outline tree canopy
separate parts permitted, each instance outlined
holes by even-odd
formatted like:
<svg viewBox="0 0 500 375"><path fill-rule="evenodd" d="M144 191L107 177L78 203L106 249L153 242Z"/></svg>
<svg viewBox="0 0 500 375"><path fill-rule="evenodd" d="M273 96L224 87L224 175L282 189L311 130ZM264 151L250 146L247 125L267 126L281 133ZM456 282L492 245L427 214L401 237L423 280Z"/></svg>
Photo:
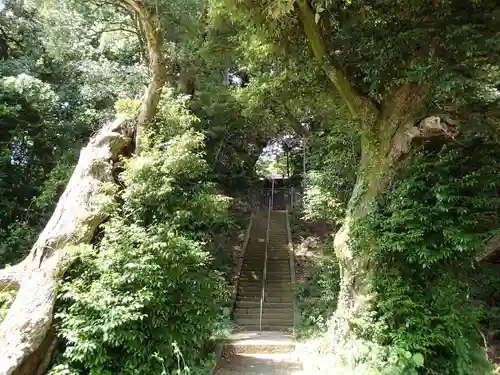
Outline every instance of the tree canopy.
<svg viewBox="0 0 500 375"><path fill-rule="evenodd" d="M0 374L139 374L208 371L214 340L226 326L222 307L227 303L231 268L218 243L238 230L236 200L247 199L259 173L286 172L302 176L301 220L312 225L324 220L329 230L328 250L311 283L329 290L319 303L325 347L320 350L332 362L326 373L373 374L489 374L492 368L484 356L482 333L499 322L492 292L485 296L476 290L491 290L498 278L474 278L474 269L495 269L483 256L497 253L487 242L498 237L500 156L498 152L500 113L500 6L496 0L396 0L154 0L6 0L0 3L0 270L0 319ZM266 165L265 153L276 145L275 165ZM52 361L40 361L39 350Z"/></svg>

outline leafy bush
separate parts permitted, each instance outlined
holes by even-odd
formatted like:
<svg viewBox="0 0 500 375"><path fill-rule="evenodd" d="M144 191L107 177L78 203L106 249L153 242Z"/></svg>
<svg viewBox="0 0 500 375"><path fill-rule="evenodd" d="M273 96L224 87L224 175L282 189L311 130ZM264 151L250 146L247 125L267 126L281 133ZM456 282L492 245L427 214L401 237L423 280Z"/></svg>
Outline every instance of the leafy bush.
<svg viewBox="0 0 500 375"><path fill-rule="evenodd" d="M421 153L415 156L410 166L402 173L400 181L368 217L358 221L353 247L373 264L372 288L375 295L372 314L357 326L362 336L380 346L396 350L398 358L404 362L406 351L410 360L415 353L421 353L425 359L425 374L468 375L489 373L489 369L480 346L481 340L477 325L480 311L472 305L469 285L463 281L465 275L470 272L473 260L484 247L484 241L498 224L500 175L498 174L500 157L497 145L475 144L469 146L453 147L437 153ZM407 362L403 368L413 371L421 366Z"/></svg>
<svg viewBox="0 0 500 375"><path fill-rule="evenodd" d="M336 192L332 190L332 186L324 185L325 177L324 173L317 171L312 171L308 173L306 180L306 186L303 197L303 209L304 218L311 221L324 220L334 224L339 223L343 218L345 211L345 206L342 202L338 200Z"/></svg>
<svg viewBox="0 0 500 375"><path fill-rule="evenodd" d="M122 205L104 226L104 236L99 245L84 251L62 287L57 315L59 336L63 339L65 347L49 374L169 374L176 370L204 374L211 363L211 340L221 324L221 305L227 297L227 288L221 273L213 270L207 244L210 240L209 230L227 225L228 199L218 194L215 186L206 182L207 166L201 151L204 136L192 130L168 139L151 134L148 143L152 149L127 162L123 178L125 188L120 195Z"/></svg>
<svg viewBox="0 0 500 375"><path fill-rule="evenodd" d="M301 315L300 324L296 333L302 337L312 336L327 329L327 323L336 310L339 287L339 267L335 256L333 253L333 245L331 241L325 241L320 246L316 253L310 258L311 263L308 270L309 277L306 282L300 283L297 286L296 296Z"/></svg>

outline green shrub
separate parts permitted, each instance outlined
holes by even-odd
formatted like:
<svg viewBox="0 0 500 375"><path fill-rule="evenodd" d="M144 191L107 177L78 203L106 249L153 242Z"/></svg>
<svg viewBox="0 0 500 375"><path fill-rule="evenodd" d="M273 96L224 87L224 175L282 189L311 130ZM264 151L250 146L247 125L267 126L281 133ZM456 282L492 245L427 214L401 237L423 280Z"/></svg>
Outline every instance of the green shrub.
<svg viewBox="0 0 500 375"><path fill-rule="evenodd" d="M337 261L333 251L333 245L331 241L325 241L317 251L310 259L311 264L308 267L309 278L305 282L297 284L296 296L300 313L300 324L296 332L298 336L303 338L312 336L325 331L328 327L327 323L336 310L339 287L339 269Z"/></svg>
<svg viewBox="0 0 500 375"><path fill-rule="evenodd" d="M438 153L421 153L416 155L393 189L378 205L370 216L357 222L353 247L372 263L372 286L375 297L371 316L356 327L364 338L384 347L400 351L399 357L404 363L404 353L421 353L425 359L423 374L462 375L486 374L490 371L481 347L482 342L478 328L479 310L472 304L469 285L464 280L464 276L470 271L476 257L484 248L484 241L498 224L500 175L500 153L496 145L475 144L467 147L445 149ZM407 363L403 368L413 371L420 367Z"/></svg>
<svg viewBox="0 0 500 375"><path fill-rule="evenodd" d="M218 194L215 185L204 182L208 169L202 153L203 135L192 131L188 131L169 140L150 134L150 150L126 163L126 169L122 176L125 188L120 195L121 206L104 226L104 234L100 244L83 252L62 286L57 313L58 335L63 339L64 347L49 374L136 374L205 373L212 362L212 340L222 325L222 305L229 294L222 273L213 270L209 251L210 231L228 224L228 199Z"/></svg>

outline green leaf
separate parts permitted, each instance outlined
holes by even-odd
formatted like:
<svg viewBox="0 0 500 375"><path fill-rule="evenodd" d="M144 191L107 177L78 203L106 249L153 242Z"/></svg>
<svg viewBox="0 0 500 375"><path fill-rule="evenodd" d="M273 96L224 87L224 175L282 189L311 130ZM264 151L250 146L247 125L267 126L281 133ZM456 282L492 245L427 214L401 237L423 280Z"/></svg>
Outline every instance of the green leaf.
<svg viewBox="0 0 500 375"><path fill-rule="evenodd" d="M417 367L423 367L424 363L424 356L420 353L415 353L412 357L413 362L415 363Z"/></svg>

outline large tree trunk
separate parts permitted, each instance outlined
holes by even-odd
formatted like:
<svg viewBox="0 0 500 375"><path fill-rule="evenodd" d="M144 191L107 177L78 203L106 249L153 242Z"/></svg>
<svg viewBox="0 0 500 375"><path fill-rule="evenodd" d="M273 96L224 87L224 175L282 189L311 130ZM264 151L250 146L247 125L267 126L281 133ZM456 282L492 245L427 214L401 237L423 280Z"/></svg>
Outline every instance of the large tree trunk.
<svg viewBox="0 0 500 375"><path fill-rule="evenodd" d="M326 337L333 340L326 346L335 353L335 358L341 361L340 366L355 367L348 359L359 348L355 348L357 338L352 323L366 312L371 310L372 292L369 285L375 271L369 261L350 247L352 223L370 213L371 203L382 195L391 186L396 175L396 169L402 160L411 153L417 140L423 141L432 137L453 136L457 123L446 114L428 117L428 97L425 87L407 84L402 86L396 85L386 94L382 103L376 103L356 90L344 74L338 62L330 63L331 54L327 54L327 49L322 39L319 27L315 19L315 14L309 0L295 0L305 35L309 41L313 53L338 93L353 119L360 123L362 142L362 154L356 183L349 203L345 220L334 241L335 251L339 262L341 282L335 323L330 328L334 331ZM328 366L336 366L332 362Z"/></svg>
<svg viewBox="0 0 500 375"><path fill-rule="evenodd" d="M139 153L140 141L145 126L151 122L156 114L167 72L165 60L161 50L162 46L161 30L155 16L138 0L121 0L118 4L137 16L140 27L144 34L149 59L150 79L141 107L136 119L132 121L120 118L106 125L93 136L87 146L82 149L78 163L65 191L61 197L51 218L25 260L17 265L0 271L0 288L14 287L19 289L17 296L6 317L0 326L0 375L41 374L48 363L54 344L54 333L51 327L58 283L62 276L69 267L73 258L71 246L89 243L93 237L97 228L109 215L109 204L113 199L113 191L108 184L114 185L114 164L122 154L130 155L132 151ZM135 148L133 136L135 132Z"/></svg>
<svg viewBox="0 0 500 375"><path fill-rule="evenodd" d="M105 184L114 184L113 165L123 151L131 144L130 125L123 119L119 119L106 125L93 136L87 146L82 149L78 163L65 191L61 197L51 218L27 257L20 265L2 270L0 278L4 284L10 282L19 286L18 294L6 317L0 326L0 375L21 374L35 374L39 364L32 362L43 361L43 355L27 360L30 354L34 353L45 341L52 322L53 308L56 296L58 281L71 262L71 245L89 243L93 236L97 227L104 221L109 213L106 209L112 197Z"/></svg>
<svg viewBox="0 0 500 375"><path fill-rule="evenodd" d="M418 144L433 137L449 137L456 133L455 123L446 123L449 118L446 114L426 117L425 94L421 88L413 86L405 86L394 92L393 96L389 98L374 122L368 127L369 131L364 135L362 143L362 156L357 181L350 200L345 221L335 237L334 245L341 271L341 283L334 329L335 345L341 356L342 351L352 349L351 345L357 338L351 323L371 309L372 292L369 285L374 272L368 261L350 248L351 228L354 221L370 213L372 202L384 194L394 182L396 169Z"/></svg>
<svg viewBox="0 0 500 375"><path fill-rule="evenodd" d="M139 29L145 40L149 62L149 69L151 76L137 120L135 142L135 151L136 155L140 154L142 136L145 128L153 119L156 114L157 107L160 100L162 91L167 79L167 70L165 57L162 52L163 42L163 38L161 26L157 15L148 10L142 2L137 0L120 0L118 4L137 16Z"/></svg>

